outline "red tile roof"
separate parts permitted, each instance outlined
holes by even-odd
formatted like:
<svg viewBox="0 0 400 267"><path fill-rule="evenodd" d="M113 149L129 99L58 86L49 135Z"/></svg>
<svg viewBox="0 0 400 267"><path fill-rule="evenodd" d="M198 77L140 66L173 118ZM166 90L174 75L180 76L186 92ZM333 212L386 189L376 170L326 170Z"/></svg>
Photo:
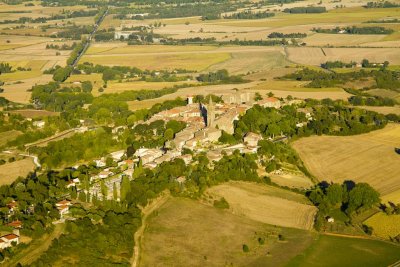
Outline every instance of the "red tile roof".
<svg viewBox="0 0 400 267"><path fill-rule="evenodd" d="M22 226L22 222L18 220L17 221L13 221L13 222L7 224L7 226L11 226L12 227L17 228Z"/></svg>
<svg viewBox="0 0 400 267"><path fill-rule="evenodd" d="M18 236L14 234L8 234L1 237L4 238L5 238L9 240L12 240L19 237L20 236Z"/></svg>

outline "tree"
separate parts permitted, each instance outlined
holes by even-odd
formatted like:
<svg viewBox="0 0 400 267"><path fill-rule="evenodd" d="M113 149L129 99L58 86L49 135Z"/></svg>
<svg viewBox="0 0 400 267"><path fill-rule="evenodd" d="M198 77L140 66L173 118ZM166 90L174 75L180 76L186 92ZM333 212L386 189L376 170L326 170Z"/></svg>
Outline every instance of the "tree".
<svg viewBox="0 0 400 267"><path fill-rule="evenodd" d="M121 201L127 200L126 199L126 197L131 190L130 182L128 176L123 176L121 181L120 192L120 197Z"/></svg>
<svg viewBox="0 0 400 267"><path fill-rule="evenodd" d="M259 101L263 99L260 93L256 92L254 97L254 101Z"/></svg>
<svg viewBox="0 0 400 267"><path fill-rule="evenodd" d="M167 129L164 133L164 138L167 140L172 140L174 136L174 132L173 130L169 128L170 129Z"/></svg>
<svg viewBox="0 0 400 267"><path fill-rule="evenodd" d="M93 87L91 82L89 81L83 81L82 84L82 91L85 92L90 93L92 91Z"/></svg>
<svg viewBox="0 0 400 267"><path fill-rule="evenodd" d="M108 189L104 182L104 180L101 180L100 184L101 192L103 196L103 201L107 200L108 194Z"/></svg>
<svg viewBox="0 0 400 267"><path fill-rule="evenodd" d="M113 185L113 197L114 201L117 201L118 199L118 194L116 184L115 182Z"/></svg>

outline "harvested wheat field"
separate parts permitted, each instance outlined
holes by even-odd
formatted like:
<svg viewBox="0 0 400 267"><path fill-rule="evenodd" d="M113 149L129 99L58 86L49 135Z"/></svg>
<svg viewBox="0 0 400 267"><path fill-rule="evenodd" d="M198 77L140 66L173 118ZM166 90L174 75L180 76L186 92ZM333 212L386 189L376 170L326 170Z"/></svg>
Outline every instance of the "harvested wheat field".
<svg viewBox="0 0 400 267"><path fill-rule="evenodd" d="M368 59L372 62L381 62L388 61L392 64L400 64L400 48L327 48L305 47L287 47L289 61L290 60L299 64L314 65L319 65L327 61L333 61L337 60L345 62L355 61L356 62L360 62L364 59Z"/></svg>
<svg viewBox="0 0 400 267"><path fill-rule="evenodd" d="M400 125L396 124L389 124L383 129L360 135L352 136L316 136L304 138L294 142L293 146L300 155L306 166L312 174L322 181L342 182L345 180L352 180L356 182L365 182L377 189L383 196L400 189L400 155L395 152L395 147L399 147L400 141Z"/></svg>
<svg viewBox="0 0 400 267"><path fill-rule="evenodd" d="M238 182L232 182L213 187L205 191L209 194L220 197L224 197L229 204L231 210L234 214L247 217L253 220L269 224L287 227L302 229L311 230L313 226L314 216L317 210L314 206L308 205L308 200L302 195L290 192L275 187L250 183Z"/></svg>
<svg viewBox="0 0 400 267"><path fill-rule="evenodd" d="M0 185L10 184L15 181L18 177L26 177L26 175L30 172L34 170L35 166L33 162L32 158L24 158L26 159L16 161L14 162L5 164L0 166Z"/></svg>
<svg viewBox="0 0 400 267"><path fill-rule="evenodd" d="M193 200L181 198L172 198L150 216L141 241L141 252L139 260L139 266L262 266L283 266L292 258L301 253L312 243L315 235L311 232L297 229L276 227L252 220L246 217L238 216L226 211L205 205ZM247 245L250 251L246 254L242 251L243 244ZM278 241L278 234L282 235L286 241L282 242ZM258 237L266 240L263 245L258 242Z"/></svg>

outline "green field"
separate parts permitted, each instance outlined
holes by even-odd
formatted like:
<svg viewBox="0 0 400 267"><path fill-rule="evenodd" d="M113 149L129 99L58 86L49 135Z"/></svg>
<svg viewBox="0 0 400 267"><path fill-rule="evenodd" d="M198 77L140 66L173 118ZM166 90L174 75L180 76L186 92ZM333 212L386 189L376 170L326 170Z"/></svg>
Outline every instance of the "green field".
<svg viewBox="0 0 400 267"><path fill-rule="evenodd" d="M365 266L369 266L373 267L382 266L387 266L394 263L400 259L400 246L380 241L365 239L361 239L324 235L320 235L309 248L289 262L288 266Z"/></svg>

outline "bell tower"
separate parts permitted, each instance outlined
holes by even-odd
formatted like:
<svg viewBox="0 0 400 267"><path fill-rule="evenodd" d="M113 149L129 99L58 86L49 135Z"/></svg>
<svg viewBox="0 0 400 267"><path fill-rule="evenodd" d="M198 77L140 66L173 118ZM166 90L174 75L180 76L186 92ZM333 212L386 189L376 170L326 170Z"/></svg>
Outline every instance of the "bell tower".
<svg viewBox="0 0 400 267"><path fill-rule="evenodd" d="M209 104L208 103L207 110L207 128L214 127L215 117L215 108L212 99L211 95L210 97Z"/></svg>

